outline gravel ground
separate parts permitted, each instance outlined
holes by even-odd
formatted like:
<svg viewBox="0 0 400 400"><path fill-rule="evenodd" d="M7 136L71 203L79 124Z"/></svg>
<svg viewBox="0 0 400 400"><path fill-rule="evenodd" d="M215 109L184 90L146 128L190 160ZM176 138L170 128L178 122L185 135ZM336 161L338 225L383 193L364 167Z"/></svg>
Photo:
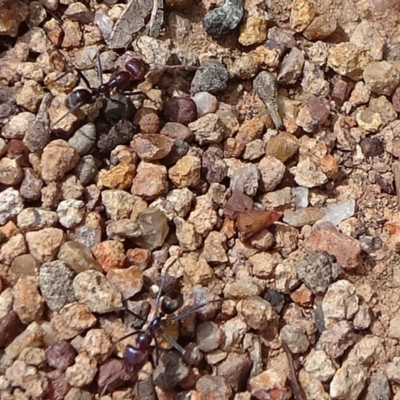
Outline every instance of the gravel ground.
<svg viewBox="0 0 400 400"><path fill-rule="evenodd" d="M400 188L400 7L396 0L136 0L130 1L0 0L0 399L224 399L247 400L400 399Z"/></svg>

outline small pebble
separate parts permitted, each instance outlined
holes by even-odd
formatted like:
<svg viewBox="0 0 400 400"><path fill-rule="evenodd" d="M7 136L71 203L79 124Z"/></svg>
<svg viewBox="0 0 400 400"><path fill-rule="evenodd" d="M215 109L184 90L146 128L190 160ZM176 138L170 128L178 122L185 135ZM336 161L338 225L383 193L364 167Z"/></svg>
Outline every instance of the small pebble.
<svg viewBox="0 0 400 400"><path fill-rule="evenodd" d="M93 312L102 314L118 310L123 307L121 295L106 279L99 271L90 270L81 273L75 277L73 283L74 293L79 302L84 304Z"/></svg>
<svg viewBox="0 0 400 400"><path fill-rule="evenodd" d="M299 266L298 271L298 277L311 289L314 294L321 294L325 293L331 283L332 283L340 276L340 268L336 263L334 257L326 253L312 252L308 252Z"/></svg>
<svg viewBox="0 0 400 400"><path fill-rule="evenodd" d="M228 34L231 30L235 29L240 22L243 16L243 5L242 0L224 0L223 4L219 7L215 8L207 13L204 18L203 23L203 27L206 32L215 39L219 39Z"/></svg>
<svg viewBox="0 0 400 400"><path fill-rule="evenodd" d="M65 305L75 301L75 296L74 298L72 283L75 276L74 272L62 261L57 260L47 263L43 263L40 268L39 279L39 286L43 297L48 307L52 310L58 311Z"/></svg>
<svg viewBox="0 0 400 400"><path fill-rule="evenodd" d="M169 122L174 122L179 123L186 126L197 119L197 110L196 103L191 99L187 97L175 97L168 100L164 104L164 115L168 123Z"/></svg>
<svg viewBox="0 0 400 400"><path fill-rule="evenodd" d="M77 352L69 342L65 341L59 341L50 345L46 350L46 356L48 365L54 368L59 370L64 371L70 366L74 363L75 357L77 356Z"/></svg>
<svg viewBox="0 0 400 400"><path fill-rule="evenodd" d="M203 63L200 67L196 72L194 77L191 83L191 91L192 95L201 92L208 92L213 93L224 90L226 87L228 79L228 73L225 66L221 63L215 60L211 60ZM239 0L225 0L228 1L241 1Z"/></svg>
<svg viewBox="0 0 400 400"><path fill-rule="evenodd" d="M210 113L214 113L217 111L218 107L218 101L216 97L211 94L207 92L198 92L192 98L196 105L198 118L199 118Z"/></svg>
<svg viewBox="0 0 400 400"><path fill-rule="evenodd" d="M159 160L167 156L171 151L174 144L174 140L165 135L159 134L140 134L135 135L131 142L131 146L135 151L141 160L147 162ZM181 123L183 121L175 121Z"/></svg>
<svg viewBox="0 0 400 400"><path fill-rule="evenodd" d="M259 43L265 42L267 35L267 23L265 19L259 17L253 16L255 17L250 17L246 19L245 23L241 26L240 33L238 40L241 45L245 46L250 46Z"/></svg>
<svg viewBox="0 0 400 400"><path fill-rule="evenodd" d="M96 245L93 249L93 254L96 259L99 263L104 271L107 272L115 268L121 268L124 266L125 258L125 253L123 244L121 242L114 240L108 240L100 243Z"/></svg>

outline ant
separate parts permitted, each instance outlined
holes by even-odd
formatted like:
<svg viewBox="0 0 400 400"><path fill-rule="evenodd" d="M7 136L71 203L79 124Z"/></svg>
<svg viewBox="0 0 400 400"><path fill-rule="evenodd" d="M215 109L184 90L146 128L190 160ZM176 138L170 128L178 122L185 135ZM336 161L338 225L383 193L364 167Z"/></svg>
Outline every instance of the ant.
<svg viewBox="0 0 400 400"><path fill-rule="evenodd" d="M179 343L162 329L169 323L181 320L193 314L202 308L210 304L229 300L226 298L220 298L201 303L174 316L168 317L182 306L182 297L177 290L168 291L161 300L161 296L166 280L166 275L164 275L161 280L160 286L156 297L154 314L152 318L145 329L137 330L119 338L117 342L122 341L132 336L136 335L135 346L127 344L123 352L123 359L126 371L133 376L133 380L137 380L138 375L148 360L153 348L152 344L153 340L155 353L154 364L158 365L159 355L159 337L163 338L183 356L185 355L186 351ZM142 321L145 321L141 316L126 308L126 311ZM101 392L104 393L107 389L107 383Z"/></svg>
<svg viewBox="0 0 400 400"><path fill-rule="evenodd" d="M82 88L75 90L69 94L66 100L66 105L69 111L55 122L52 125L53 127L63 120L66 116L75 111L84 105L93 103L96 100L102 96L109 98L112 91L115 90L119 93L127 95L136 94L143 94L141 91L131 92L124 91L131 82L138 82L142 81L150 69L150 65L141 58L133 57L125 62L125 71L120 71L111 77L108 82L104 83L102 78L103 74L99 53L97 54L98 64L98 71L100 83L99 87L91 87L90 83L82 71L76 68L77 73L89 89ZM116 99L112 101L118 102Z"/></svg>

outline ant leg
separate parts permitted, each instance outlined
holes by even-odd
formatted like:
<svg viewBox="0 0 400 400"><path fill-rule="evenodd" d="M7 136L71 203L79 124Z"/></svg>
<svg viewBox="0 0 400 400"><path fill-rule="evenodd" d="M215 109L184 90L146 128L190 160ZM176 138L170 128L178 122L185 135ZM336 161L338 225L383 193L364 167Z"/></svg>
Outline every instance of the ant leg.
<svg viewBox="0 0 400 400"><path fill-rule="evenodd" d="M92 90L92 88L87 78L81 70L75 67L75 69L77 72L79 76L84 82L89 89Z"/></svg>
<svg viewBox="0 0 400 400"><path fill-rule="evenodd" d="M97 60L98 76L100 84L101 85L103 85L103 72L100 58L100 54L101 53L97 52Z"/></svg>
<svg viewBox="0 0 400 400"><path fill-rule="evenodd" d="M183 355L186 353L185 349L176 342L172 337L167 334L163 332L161 332L162 337L167 341L182 355Z"/></svg>
<svg viewBox="0 0 400 400"><path fill-rule="evenodd" d="M132 95L143 95L147 97L147 94L145 92L139 91L127 92L129 91L122 91L124 92L119 92L119 93L127 96Z"/></svg>
<svg viewBox="0 0 400 400"><path fill-rule="evenodd" d="M171 318L169 318L169 320L176 321L183 319L197 311L202 308L208 305L213 303L220 302L227 300L232 300L229 298L222 298L224 299L219 299L211 300L193 307L185 311L178 315Z"/></svg>
<svg viewBox="0 0 400 400"><path fill-rule="evenodd" d="M51 129L63 120L69 115L73 113L75 111L79 109L82 105L81 103L80 105L75 107L71 109L50 126Z"/></svg>
<svg viewBox="0 0 400 400"><path fill-rule="evenodd" d="M136 334L139 334L144 332L141 330L137 330L135 331L130 333L123 336L116 341L119 342L132 336Z"/></svg>

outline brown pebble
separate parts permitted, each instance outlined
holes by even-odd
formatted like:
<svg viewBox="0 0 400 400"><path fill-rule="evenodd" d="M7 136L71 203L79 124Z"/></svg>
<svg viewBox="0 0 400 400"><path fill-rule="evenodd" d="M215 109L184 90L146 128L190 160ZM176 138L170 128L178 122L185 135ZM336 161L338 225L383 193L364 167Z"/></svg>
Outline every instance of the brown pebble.
<svg viewBox="0 0 400 400"><path fill-rule="evenodd" d="M362 140L361 139L360 146L365 157L373 157L378 156L382 154L384 150L382 142L377 138L366 138Z"/></svg>
<svg viewBox="0 0 400 400"><path fill-rule="evenodd" d="M174 144L174 140L165 135L159 134L144 134L140 133L135 135L131 142L131 146L136 152L141 160L148 162L162 159L170 153Z"/></svg>
<svg viewBox="0 0 400 400"><path fill-rule="evenodd" d="M136 113L133 122L139 125L140 129L140 132L147 133L158 133L160 128L160 119L157 113L154 109L147 107L141 107Z"/></svg>
<svg viewBox="0 0 400 400"><path fill-rule="evenodd" d="M144 269L148 266L151 259L151 253L148 249L134 248L132 249L128 249L126 253L126 258L127 264L131 265L135 265L139 267L139 268L143 270Z"/></svg>
<svg viewBox="0 0 400 400"><path fill-rule="evenodd" d="M107 393L113 391L127 381L132 380L137 376L136 370L132 375L126 370L124 361L119 359L110 359L100 366L97 381L99 388L106 388Z"/></svg>
<svg viewBox="0 0 400 400"><path fill-rule="evenodd" d="M224 214L228 217L232 219L236 219L237 215L247 210L251 210L253 207L253 200L248 196L238 190L233 190L231 196L226 203L224 207Z"/></svg>
<svg viewBox="0 0 400 400"><path fill-rule="evenodd" d="M177 122L187 126L189 123L194 122L197 118L197 110L195 102L191 99L186 97L179 98L174 98L170 99L164 103L164 115L167 121L172 122Z"/></svg>
<svg viewBox="0 0 400 400"><path fill-rule="evenodd" d="M46 350L46 356L48 365L58 370L65 371L69 366L73 365L77 353L73 346L69 342L65 341L59 341L50 345Z"/></svg>
<svg viewBox="0 0 400 400"><path fill-rule="evenodd" d="M0 319L0 348L4 348L10 343L24 330L25 326L21 321L18 316L18 315L15 311L11 311Z"/></svg>
<svg viewBox="0 0 400 400"><path fill-rule="evenodd" d="M396 112L400 112L400 86L396 88L392 96L392 103L394 108Z"/></svg>
<svg viewBox="0 0 400 400"><path fill-rule="evenodd" d="M24 145L22 141L20 140L12 139L14 140L10 140L7 146L7 153L6 157L16 160L21 167L28 167L30 166L29 157L28 157L30 152L28 148Z"/></svg>
<svg viewBox="0 0 400 400"><path fill-rule="evenodd" d="M280 218L281 214L280 213L264 210L266 211L258 210L247 210L247 211L240 213L237 218L235 225L238 231L242 234L242 238L246 239L261 231L269 226Z"/></svg>

